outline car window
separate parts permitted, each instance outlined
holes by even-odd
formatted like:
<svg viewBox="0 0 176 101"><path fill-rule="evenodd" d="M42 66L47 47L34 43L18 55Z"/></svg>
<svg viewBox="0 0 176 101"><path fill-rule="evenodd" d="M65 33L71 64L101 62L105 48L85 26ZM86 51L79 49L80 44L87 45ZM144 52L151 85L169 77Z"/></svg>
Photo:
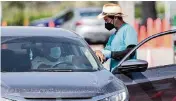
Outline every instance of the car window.
<svg viewBox="0 0 176 101"><path fill-rule="evenodd" d="M164 35L166 36L161 36L157 38L155 38L146 43L140 47L137 51L137 58L139 59L146 60L149 64L149 68L154 67L165 65L167 65L174 64L175 62L174 50L173 45L172 35Z"/></svg>
<svg viewBox="0 0 176 101"><path fill-rule="evenodd" d="M56 22L62 24L65 22L66 22L72 19L74 15L73 11L70 11L66 13L56 19Z"/></svg>
<svg viewBox="0 0 176 101"><path fill-rule="evenodd" d="M83 17L91 17L94 16L92 17L97 16L102 12L100 11L86 11L84 12L80 12L80 16Z"/></svg>
<svg viewBox="0 0 176 101"><path fill-rule="evenodd" d="M93 71L98 69L98 65L95 59L84 42L71 38L67 38L61 37L63 38L49 37L50 38L44 37L25 37L23 38L15 38L1 43L1 61L1 71L4 72L29 72L35 70L45 70L49 69L62 70L81 70L85 71L87 70L91 70Z"/></svg>
<svg viewBox="0 0 176 101"><path fill-rule="evenodd" d="M71 20L72 16L73 18L74 13L72 11L68 11L70 12L66 13L65 17L65 21Z"/></svg>

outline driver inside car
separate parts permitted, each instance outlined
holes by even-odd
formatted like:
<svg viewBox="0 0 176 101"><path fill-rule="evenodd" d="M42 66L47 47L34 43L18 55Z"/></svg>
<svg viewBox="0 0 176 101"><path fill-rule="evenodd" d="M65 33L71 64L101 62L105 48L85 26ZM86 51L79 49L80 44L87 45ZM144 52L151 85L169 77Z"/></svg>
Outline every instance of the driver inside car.
<svg viewBox="0 0 176 101"><path fill-rule="evenodd" d="M68 58L68 59L64 59L62 56L61 58L61 50L60 46L56 46L55 44L55 46L50 44L47 45L46 43L45 45L43 45L42 49L40 49L38 56L35 57L32 61L32 69L47 68L52 68L59 63L65 61L63 60L68 60L70 59L68 57L65 58Z"/></svg>

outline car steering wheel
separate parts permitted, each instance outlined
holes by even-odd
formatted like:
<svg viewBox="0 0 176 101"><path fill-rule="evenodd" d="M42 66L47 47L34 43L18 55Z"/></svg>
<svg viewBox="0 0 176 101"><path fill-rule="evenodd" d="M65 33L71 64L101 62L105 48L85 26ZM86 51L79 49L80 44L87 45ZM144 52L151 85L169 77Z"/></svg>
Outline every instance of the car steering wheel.
<svg viewBox="0 0 176 101"><path fill-rule="evenodd" d="M62 64L71 65L75 68L73 69L79 68L74 64L73 63L66 61L62 61L64 62L60 62L51 67L52 68L56 68L57 66Z"/></svg>

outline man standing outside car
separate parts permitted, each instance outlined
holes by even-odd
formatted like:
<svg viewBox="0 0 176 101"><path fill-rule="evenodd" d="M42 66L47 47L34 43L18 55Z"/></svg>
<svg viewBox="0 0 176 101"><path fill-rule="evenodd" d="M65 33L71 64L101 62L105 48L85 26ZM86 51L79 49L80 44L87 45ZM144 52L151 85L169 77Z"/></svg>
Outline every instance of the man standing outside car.
<svg viewBox="0 0 176 101"><path fill-rule="evenodd" d="M115 33L110 36L108 41L104 49L102 50L96 50L95 53L98 58L99 58L102 63L106 61L107 59L111 59L110 64L110 71L115 68L123 57L137 44L137 33L134 28L123 20L123 16L124 18L126 15L122 13L122 10L120 6L121 5L110 3L106 4L103 7L102 13L98 15L99 20L100 19L103 18L105 21L105 27L107 30L111 30L114 28L116 29ZM134 52L130 57L129 59L134 59L136 58L136 54Z"/></svg>

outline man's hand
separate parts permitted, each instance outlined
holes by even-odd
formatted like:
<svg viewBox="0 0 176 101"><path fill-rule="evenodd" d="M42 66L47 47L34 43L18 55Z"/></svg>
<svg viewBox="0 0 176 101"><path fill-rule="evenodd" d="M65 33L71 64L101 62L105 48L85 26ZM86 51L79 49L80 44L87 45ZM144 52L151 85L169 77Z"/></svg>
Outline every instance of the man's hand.
<svg viewBox="0 0 176 101"><path fill-rule="evenodd" d="M105 57L103 53L99 50L96 50L95 53L98 58L101 62L102 64L105 60Z"/></svg>

